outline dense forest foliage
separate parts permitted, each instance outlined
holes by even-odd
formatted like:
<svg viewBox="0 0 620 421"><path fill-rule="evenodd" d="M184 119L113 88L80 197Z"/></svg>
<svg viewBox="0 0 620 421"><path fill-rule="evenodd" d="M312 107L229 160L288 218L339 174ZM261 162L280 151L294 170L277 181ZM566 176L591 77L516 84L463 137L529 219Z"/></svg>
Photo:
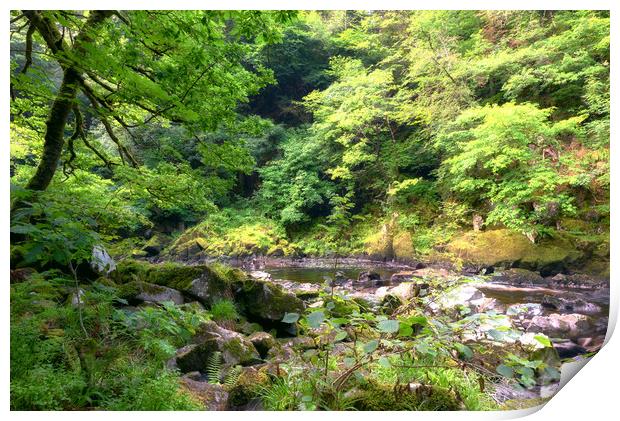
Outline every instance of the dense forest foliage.
<svg viewBox="0 0 620 421"><path fill-rule="evenodd" d="M124 300L111 280L95 283L86 296L97 305L81 308L81 292L71 295L72 288L91 279L89 264L93 251L105 248L116 261L140 259L188 261L225 257L362 257L396 262L448 262L458 268L514 261L545 276L571 268L609 276L609 45L610 17L606 11L469 11L305 11L301 12L215 11L20 11L11 12L11 249L12 285L11 406L17 409L193 409L200 405L176 389L177 376L163 369L164 363L205 318L236 319L239 315L230 301L218 302L208 317L191 309L151 308L123 316L114 309ZM453 384L468 383L467 408L486 409L494 405L476 394L476 380L459 373ZM340 410L337 395L326 407Z"/></svg>

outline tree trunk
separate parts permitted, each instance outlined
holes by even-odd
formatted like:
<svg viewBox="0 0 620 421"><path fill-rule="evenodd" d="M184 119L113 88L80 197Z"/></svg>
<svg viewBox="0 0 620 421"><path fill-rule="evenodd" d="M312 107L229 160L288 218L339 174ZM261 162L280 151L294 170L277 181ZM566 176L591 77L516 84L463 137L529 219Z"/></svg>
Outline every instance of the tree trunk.
<svg viewBox="0 0 620 421"><path fill-rule="evenodd" d="M30 190L45 191L50 184L56 170L64 145L64 133L67 120L74 104L81 81L81 74L75 62L75 57L67 60L67 45L63 42L64 35L60 33L54 21L37 11L23 11L31 23L37 30L45 42L47 46L56 57L64 72L62 84L52 105L46 125L46 132L44 138L43 154L35 173L26 186ZM88 18L80 32L75 39L74 45L71 50L72 56L82 57L86 52L83 47L84 43L92 42L93 36L92 31L108 17L112 15L114 11L93 11Z"/></svg>
<svg viewBox="0 0 620 421"><path fill-rule="evenodd" d="M44 143L43 154L35 173L26 186L29 189L42 191L47 189L55 173L64 145L64 135L66 123L74 103L80 81L78 72L74 69L70 67L65 70L61 86L51 108L50 114L46 123L46 130L44 138Z"/></svg>

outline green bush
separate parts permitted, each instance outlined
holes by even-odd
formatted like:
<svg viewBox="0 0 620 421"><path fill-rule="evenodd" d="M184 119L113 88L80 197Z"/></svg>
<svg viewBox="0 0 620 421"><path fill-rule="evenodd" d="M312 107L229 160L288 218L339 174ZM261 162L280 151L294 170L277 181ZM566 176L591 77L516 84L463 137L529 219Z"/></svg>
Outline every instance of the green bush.
<svg viewBox="0 0 620 421"><path fill-rule="evenodd" d="M210 312L212 316L214 321L233 321L238 319L239 315L235 304L233 301L226 299L220 299L214 303L211 307Z"/></svg>

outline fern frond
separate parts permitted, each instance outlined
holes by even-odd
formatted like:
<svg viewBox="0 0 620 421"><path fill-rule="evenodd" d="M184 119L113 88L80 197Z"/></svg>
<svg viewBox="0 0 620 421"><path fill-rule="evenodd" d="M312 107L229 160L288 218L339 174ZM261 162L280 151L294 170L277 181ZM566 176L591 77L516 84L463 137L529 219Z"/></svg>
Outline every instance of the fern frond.
<svg viewBox="0 0 620 421"><path fill-rule="evenodd" d="M224 385L230 387L231 387L235 386L241 374L242 368L241 366L234 366L226 375L224 381Z"/></svg>
<svg viewBox="0 0 620 421"><path fill-rule="evenodd" d="M208 358L206 364L206 372L207 378L209 383L214 384L219 384L222 367L222 357L221 352L215 350Z"/></svg>

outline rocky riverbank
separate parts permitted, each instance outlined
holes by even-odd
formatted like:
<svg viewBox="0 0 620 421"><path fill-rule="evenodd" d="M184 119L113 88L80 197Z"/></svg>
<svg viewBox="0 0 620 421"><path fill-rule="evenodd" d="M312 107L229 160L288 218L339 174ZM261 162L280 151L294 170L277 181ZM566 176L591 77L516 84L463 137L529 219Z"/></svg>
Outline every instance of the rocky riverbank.
<svg viewBox="0 0 620 421"><path fill-rule="evenodd" d="M292 267L285 265L285 259L255 265L263 270L246 271L218 264L187 266L169 263L157 265L134 261L120 262L111 276L128 304L127 311L168 301L180 306L209 310L220 300L233 300L242 317L228 326L213 321L202 325L189 344L179 349L168 364L169 368L183 373L183 386L201 398L209 409L244 408L255 404L256 390L248 385L268 383L285 371L282 365L322 346L312 334L300 336L297 325L285 322L288 315L323 309L333 296L344 297L343 306L358 309L353 311L396 319L412 310L430 319L437 317L456 323L477 319L475 326L460 335L464 343L486 344L490 349L516 345L535 353L545 349L546 340L556 354L545 354L544 361L551 366L559 364L558 358L573 358L599 349L606 333L609 292L608 283L603 280L582 275L556 275L547 277L522 269L511 269L487 275L465 275L440 267L391 265L383 266L378 262L340 259L337 268L325 265L326 261L302 260ZM311 269L332 274L321 283L278 278L271 275L284 267L290 271ZM553 382L548 373L540 372L530 387L538 385L537 394L548 395ZM217 385L209 383L207 363L216 354L222 361L217 373L221 378ZM342 271L356 266L357 278L346 277ZM516 391L511 395L503 385L503 400L520 396ZM335 352L347 352L345 341L336 345ZM234 386L224 387L229 376L235 376ZM378 273L387 267L389 276Z"/></svg>

